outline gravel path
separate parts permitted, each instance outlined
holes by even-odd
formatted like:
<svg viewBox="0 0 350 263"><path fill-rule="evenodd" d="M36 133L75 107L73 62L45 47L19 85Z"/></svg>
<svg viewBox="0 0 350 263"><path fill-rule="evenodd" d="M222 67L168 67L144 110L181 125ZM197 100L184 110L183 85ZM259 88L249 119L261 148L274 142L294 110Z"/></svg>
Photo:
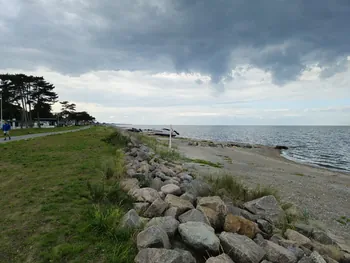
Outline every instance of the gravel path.
<svg viewBox="0 0 350 263"><path fill-rule="evenodd" d="M279 154L276 150L266 147L252 149L211 147L189 146L187 140L173 140L180 151L188 157L202 159L214 162L219 162L223 164L225 168L219 169L208 167L197 167L201 173L228 173L242 179L243 182L252 187L259 185L271 186L278 189L283 201L297 204L300 208L308 213L313 217L321 221L332 232L344 237L350 242L350 222L344 225L336 221L342 216L350 219L350 175L314 167L293 162L279 156Z"/></svg>
<svg viewBox="0 0 350 263"><path fill-rule="evenodd" d="M8 140L8 138L5 142L2 138L2 140L0 140L0 144L3 143L7 143L15 141L24 140L26 140L34 138L42 137L51 135L60 134L71 132L74 132L84 130L90 128L90 126L89 126L78 129L70 130L55 132L40 133L36 134L31 134L19 136L15 136L11 137L11 140Z"/></svg>

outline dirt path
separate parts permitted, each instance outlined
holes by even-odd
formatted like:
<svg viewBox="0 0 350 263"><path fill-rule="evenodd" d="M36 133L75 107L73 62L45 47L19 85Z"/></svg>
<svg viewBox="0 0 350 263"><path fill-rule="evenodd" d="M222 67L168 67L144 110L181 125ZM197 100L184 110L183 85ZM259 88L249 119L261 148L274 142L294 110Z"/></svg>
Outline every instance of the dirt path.
<svg viewBox="0 0 350 263"><path fill-rule="evenodd" d="M207 160L213 162L221 162L225 167L221 169L198 166L202 173L229 173L240 178L247 184L253 187L257 185L271 186L279 190L282 200L286 202L292 202L300 206L300 208L311 216L323 222L331 232L344 237L350 242L350 222L344 225L336 221L343 216L350 219L350 175L340 173L296 163L279 156L277 151L267 147L248 149L234 147L232 148L189 146L187 140L174 140L174 144L178 147L179 151L189 158L195 158Z"/></svg>
<svg viewBox="0 0 350 263"><path fill-rule="evenodd" d="M0 144L3 143L7 143L20 140L25 140L34 138L47 136L51 135L60 134L71 132L74 132L84 130L90 128L90 126L88 126L80 129L66 130L67 131L52 132L35 134L31 134L19 136L15 136L11 137L11 140L7 139L6 141L2 139L0 140Z"/></svg>

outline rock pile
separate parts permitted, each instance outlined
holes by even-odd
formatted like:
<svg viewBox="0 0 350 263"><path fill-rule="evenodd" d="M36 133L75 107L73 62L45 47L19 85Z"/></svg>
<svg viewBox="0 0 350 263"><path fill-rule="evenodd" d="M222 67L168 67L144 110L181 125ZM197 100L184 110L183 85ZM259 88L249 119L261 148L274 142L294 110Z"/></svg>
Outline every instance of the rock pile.
<svg viewBox="0 0 350 263"><path fill-rule="evenodd" d="M320 249L334 244L333 240L327 233L300 225L286 231L283 238L280 231L277 227L283 225L286 220L286 216L274 196L266 196L246 203L241 207L235 207L223 201L227 199L216 196L211 196L211 186L199 179L194 179L190 172L185 172L182 165L178 163L170 163L160 159L152 150L145 146L135 143L129 144L129 149L126 153L127 171L128 177L121 182L122 188L135 198L134 208L125 215L122 221L122 226L132 228L145 228L137 236L137 245L139 252L135 259L135 263L206 263L304 263L326 263L336 262L332 257L331 253L327 253L327 249ZM342 252L341 258L345 258L349 255Z"/></svg>

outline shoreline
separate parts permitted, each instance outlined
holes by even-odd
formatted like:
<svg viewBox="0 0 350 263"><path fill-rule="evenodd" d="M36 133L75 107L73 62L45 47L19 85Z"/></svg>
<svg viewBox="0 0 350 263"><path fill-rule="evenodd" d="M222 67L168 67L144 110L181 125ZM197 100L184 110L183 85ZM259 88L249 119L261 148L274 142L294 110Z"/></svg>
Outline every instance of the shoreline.
<svg viewBox="0 0 350 263"><path fill-rule="evenodd" d="M200 159L215 163L221 163L223 168L216 168L205 165L194 164L190 167L196 170L199 174L219 176L223 174L229 174L237 178L243 182L249 187L257 187L258 185L275 188L280 192L282 201L287 203L291 202L298 206L314 220L321 222L328 231L344 237L349 242L348 246L350 247L350 223L344 225L339 223L339 219L343 216L350 218L350 177L348 174L310 165L292 161L282 156L278 150L268 146L260 145L255 145L249 148L246 143L246 148L242 147L221 147L222 143L218 143L215 147L212 143L210 147L207 141L197 146L188 142L201 142L201 140L196 140L188 138L178 138L173 138L172 143L179 152L188 158L193 159ZM169 138L156 136L164 143Z"/></svg>
<svg viewBox="0 0 350 263"><path fill-rule="evenodd" d="M303 165L317 169L334 172L342 174L346 176L350 176L350 171L348 171L341 169L326 167L308 162L308 161L303 162L303 161L295 159L295 158L288 156L288 154L282 154L287 150L279 149L274 148L278 145L274 146L259 144L255 144L239 142L226 141L222 141L204 140L193 138L187 137L183 137L177 136L179 137L174 137L171 139L176 140L184 140L196 142L200 143L201 142L212 142L215 144L219 145L223 145L232 144L237 146L238 145L246 146L250 146L253 148L255 148L265 149L269 150L262 154L264 154L275 157L276 158L280 158L286 161L287 161L301 165ZM159 138L163 137L157 136L155 137ZM246 147L241 147L244 148L248 148ZM289 146L285 146L283 147L287 147Z"/></svg>

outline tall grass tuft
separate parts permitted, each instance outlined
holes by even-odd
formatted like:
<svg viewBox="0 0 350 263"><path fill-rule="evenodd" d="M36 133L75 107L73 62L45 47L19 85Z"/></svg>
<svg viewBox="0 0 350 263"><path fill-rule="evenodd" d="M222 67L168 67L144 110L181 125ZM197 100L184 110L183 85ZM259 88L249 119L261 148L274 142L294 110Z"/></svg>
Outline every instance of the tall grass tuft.
<svg viewBox="0 0 350 263"><path fill-rule="evenodd" d="M254 189L250 189L241 182L233 177L232 175L225 174L220 176L219 175L213 176L207 178L210 185L211 184L213 189L213 193L216 195L229 197L235 204L239 205L246 202L268 195L272 195L278 198L278 194L276 190L270 187L262 187L258 186Z"/></svg>

